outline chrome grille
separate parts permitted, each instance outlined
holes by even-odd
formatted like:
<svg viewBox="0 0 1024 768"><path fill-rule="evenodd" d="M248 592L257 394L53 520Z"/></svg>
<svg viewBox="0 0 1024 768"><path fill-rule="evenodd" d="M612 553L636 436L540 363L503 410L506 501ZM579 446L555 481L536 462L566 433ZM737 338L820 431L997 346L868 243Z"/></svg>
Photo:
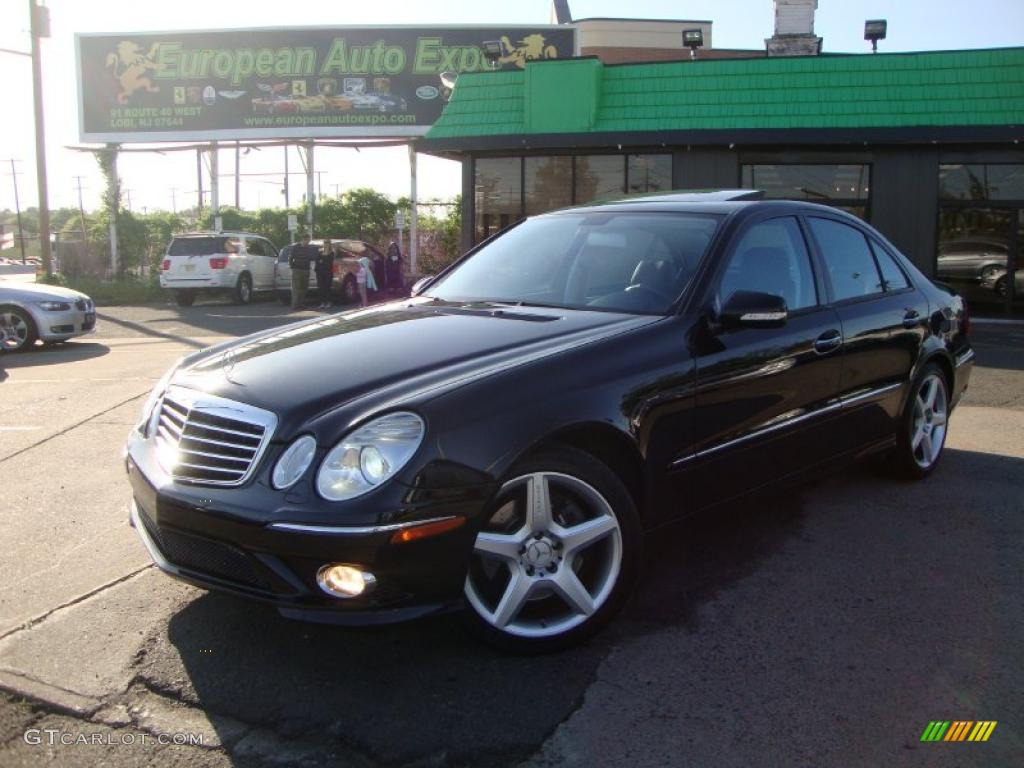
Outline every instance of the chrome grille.
<svg viewBox="0 0 1024 768"><path fill-rule="evenodd" d="M239 485L247 479L254 469L276 426L276 417L270 412L237 402L172 386L164 395L160 404L155 433L157 456L164 470L177 480L199 484L220 485Z"/></svg>

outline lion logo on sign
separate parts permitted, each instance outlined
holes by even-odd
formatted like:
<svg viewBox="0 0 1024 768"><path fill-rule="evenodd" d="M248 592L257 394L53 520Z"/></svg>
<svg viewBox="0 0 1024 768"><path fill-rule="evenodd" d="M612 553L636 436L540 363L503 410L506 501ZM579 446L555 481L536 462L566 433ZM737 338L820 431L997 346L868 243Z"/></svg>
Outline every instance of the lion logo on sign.
<svg viewBox="0 0 1024 768"><path fill-rule="evenodd" d="M558 53L556 47L547 43L545 38L542 34L536 33L525 36L516 47L507 35L503 35L500 39L503 54L498 60L499 64L513 63L519 68L524 68L526 61L530 60L558 58Z"/></svg>
<svg viewBox="0 0 1024 768"><path fill-rule="evenodd" d="M123 41L118 44L116 52L108 53L105 66L112 72L119 83L118 102L123 105L128 103L130 96L136 91L143 89L147 92L154 93L161 89L153 84L146 73L156 71L158 67L154 59L160 43L154 43L146 54L137 43L129 41Z"/></svg>

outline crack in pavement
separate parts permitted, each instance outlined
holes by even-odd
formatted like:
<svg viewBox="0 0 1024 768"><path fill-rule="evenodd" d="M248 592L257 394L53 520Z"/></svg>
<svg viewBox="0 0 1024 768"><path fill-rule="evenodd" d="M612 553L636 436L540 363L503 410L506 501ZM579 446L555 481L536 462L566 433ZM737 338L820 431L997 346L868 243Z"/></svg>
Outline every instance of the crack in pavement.
<svg viewBox="0 0 1024 768"><path fill-rule="evenodd" d="M0 457L0 463L3 463L22 454L47 443L55 438L59 437L99 417L107 414L116 409L133 401L148 395L148 390L128 398L109 407L44 438L36 442L22 448L6 456Z"/></svg>
<svg viewBox="0 0 1024 768"><path fill-rule="evenodd" d="M30 629L60 611L78 604L132 578L154 566L151 562L128 573L107 582L94 589L73 598L38 615L27 620L21 624L0 634L0 641L20 632Z"/></svg>

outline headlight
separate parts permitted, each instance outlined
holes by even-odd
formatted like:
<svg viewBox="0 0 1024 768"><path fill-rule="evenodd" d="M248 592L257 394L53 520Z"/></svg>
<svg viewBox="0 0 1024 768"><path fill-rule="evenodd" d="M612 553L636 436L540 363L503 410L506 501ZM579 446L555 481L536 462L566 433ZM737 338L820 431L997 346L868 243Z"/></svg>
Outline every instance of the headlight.
<svg viewBox="0 0 1024 768"><path fill-rule="evenodd" d="M149 436L149 425L155 406L164 393L171 379L181 363L180 358L163 376L154 387L144 404L141 415L140 421L137 428L140 433L145 437Z"/></svg>
<svg viewBox="0 0 1024 768"><path fill-rule="evenodd" d="M310 435L303 435L296 439L282 454L275 465L272 476L272 484L275 489L282 490L294 485L307 470L314 457L316 450L316 440Z"/></svg>
<svg viewBox="0 0 1024 768"><path fill-rule="evenodd" d="M425 430L424 422L416 413L400 412L381 417L363 426L341 440L325 457L317 476L317 490L323 498L334 501L346 500L363 495L393 476L412 458L422 441Z"/></svg>
<svg viewBox="0 0 1024 768"><path fill-rule="evenodd" d="M38 306L47 311L67 311L71 309L71 304L67 302L53 301L43 301L41 302L37 302Z"/></svg>

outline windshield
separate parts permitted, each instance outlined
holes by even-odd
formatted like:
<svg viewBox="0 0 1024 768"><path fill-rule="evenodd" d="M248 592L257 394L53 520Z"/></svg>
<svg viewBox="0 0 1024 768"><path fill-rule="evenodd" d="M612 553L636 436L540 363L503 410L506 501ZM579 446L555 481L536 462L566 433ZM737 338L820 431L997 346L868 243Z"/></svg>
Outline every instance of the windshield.
<svg viewBox="0 0 1024 768"><path fill-rule="evenodd" d="M557 214L528 220L488 244L425 292L431 298L453 301L480 301L642 313L665 314L689 284L722 218L705 214L625 212L619 213Z"/></svg>

